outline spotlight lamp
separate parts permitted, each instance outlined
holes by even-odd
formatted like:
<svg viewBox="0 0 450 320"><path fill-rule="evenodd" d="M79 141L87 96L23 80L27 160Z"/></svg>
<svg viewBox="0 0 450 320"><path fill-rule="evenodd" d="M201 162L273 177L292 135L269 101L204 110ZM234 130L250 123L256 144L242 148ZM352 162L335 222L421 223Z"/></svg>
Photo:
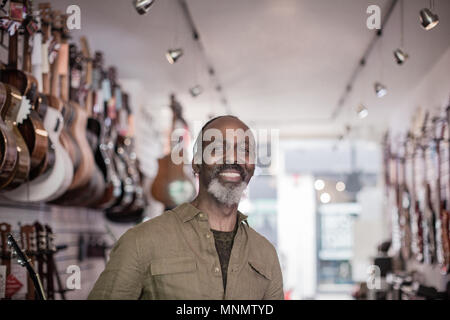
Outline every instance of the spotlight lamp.
<svg viewBox="0 0 450 320"><path fill-rule="evenodd" d="M402 65L409 57L409 55L401 49L398 49L394 51L394 56L396 61L398 65Z"/></svg>
<svg viewBox="0 0 450 320"><path fill-rule="evenodd" d="M378 82L376 82L374 86L376 95L380 98L385 96L387 93L387 88L385 86Z"/></svg>
<svg viewBox="0 0 450 320"><path fill-rule="evenodd" d="M420 16L419 14L421 25L425 30L430 30L434 28L439 22L439 18L438 15L433 13L430 9L426 8L425 8L420 11Z"/></svg>
<svg viewBox="0 0 450 320"><path fill-rule="evenodd" d="M144 15L145 14L149 11L151 6L153 5L155 1L153 0L134 0L134 5L137 11L140 15Z"/></svg>
<svg viewBox="0 0 450 320"><path fill-rule="evenodd" d="M181 49L169 49L166 54L166 57L169 63L172 64L176 63L179 58L183 55L183 50Z"/></svg>
<svg viewBox="0 0 450 320"><path fill-rule="evenodd" d="M357 109L357 114L360 119L363 119L367 117L368 115L368 109L362 104L360 104Z"/></svg>

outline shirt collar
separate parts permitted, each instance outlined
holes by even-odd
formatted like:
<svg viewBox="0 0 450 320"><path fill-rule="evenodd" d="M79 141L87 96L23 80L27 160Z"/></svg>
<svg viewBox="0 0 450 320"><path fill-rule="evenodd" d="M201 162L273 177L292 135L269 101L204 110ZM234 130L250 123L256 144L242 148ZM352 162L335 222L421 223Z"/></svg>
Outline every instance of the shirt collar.
<svg viewBox="0 0 450 320"><path fill-rule="evenodd" d="M181 218L183 222L186 222L192 219L199 214L203 212L191 204L189 203L184 203L173 209L173 211L177 212ZM244 222L248 225L247 219L249 217L238 210L238 223Z"/></svg>

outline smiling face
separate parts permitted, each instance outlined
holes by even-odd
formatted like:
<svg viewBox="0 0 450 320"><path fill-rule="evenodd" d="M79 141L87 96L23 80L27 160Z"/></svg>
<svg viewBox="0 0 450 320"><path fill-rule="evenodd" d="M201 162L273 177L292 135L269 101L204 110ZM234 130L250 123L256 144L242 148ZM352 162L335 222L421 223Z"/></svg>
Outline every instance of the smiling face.
<svg viewBox="0 0 450 320"><path fill-rule="evenodd" d="M200 164L193 163L194 172L199 173L200 193L205 192L212 196L218 201L225 205L230 206L238 203L243 192L247 186L254 173L255 167L255 144L253 136L248 128L243 122L236 118L227 116L216 119L206 126L203 131L203 141L201 153L203 156Z"/></svg>

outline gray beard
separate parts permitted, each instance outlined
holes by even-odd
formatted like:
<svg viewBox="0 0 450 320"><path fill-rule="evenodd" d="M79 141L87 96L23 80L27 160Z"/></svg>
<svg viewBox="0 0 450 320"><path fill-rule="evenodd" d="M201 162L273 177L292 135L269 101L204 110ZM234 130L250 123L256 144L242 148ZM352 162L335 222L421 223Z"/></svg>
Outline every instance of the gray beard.
<svg viewBox="0 0 450 320"><path fill-rule="evenodd" d="M225 186L221 184L218 178L213 178L208 187L208 192L219 202L227 206L231 206L239 203L242 195L247 186L247 183L243 181L236 186Z"/></svg>

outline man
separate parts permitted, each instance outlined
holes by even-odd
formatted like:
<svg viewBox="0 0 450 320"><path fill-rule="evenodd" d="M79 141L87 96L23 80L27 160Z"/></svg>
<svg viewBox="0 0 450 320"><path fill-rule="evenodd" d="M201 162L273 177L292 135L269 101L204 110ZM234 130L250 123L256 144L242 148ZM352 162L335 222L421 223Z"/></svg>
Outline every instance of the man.
<svg viewBox="0 0 450 320"><path fill-rule="evenodd" d="M254 173L255 144L249 128L237 118L232 116L223 116L211 120L203 127L197 140L192 165L194 172L199 178L199 194L192 202L183 204L129 230L120 238L111 253L109 262L89 295L89 299L284 299L281 269L275 249L269 241L248 226L247 217L237 210L241 195ZM230 137L229 132L246 132L246 135L238 134Z"/></svg>

